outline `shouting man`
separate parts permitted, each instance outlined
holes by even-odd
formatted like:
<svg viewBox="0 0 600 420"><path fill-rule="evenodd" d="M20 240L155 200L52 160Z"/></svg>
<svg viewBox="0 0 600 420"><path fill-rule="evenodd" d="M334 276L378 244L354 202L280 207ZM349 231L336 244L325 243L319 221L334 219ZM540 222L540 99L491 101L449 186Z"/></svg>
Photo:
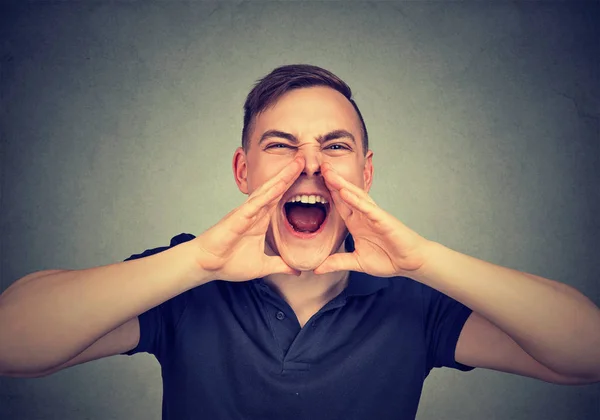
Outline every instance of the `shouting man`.
<svg viewBox="0 0 600 420"><path fill-rule="evenodd" d="M40 377L74 365L114 354L154 353L163 370L163 419L415 419L423 382L432 368L445 366L465 371L480 367L513 373L559 384L582 384L600 381L600 311L589 299L565 284L475 259L424 238L378 206L368 195L374 172L366 127L349 87L332 73L311 65L292 65L277 68L257 83L246 99L241 147L233 155L233 171L238 188L249 198L214 226L196 237L188 233L175 236L168 247L153 248L119 263L81 270L49 270L33 273L17 281L0 296L0 373L10 376Z"/></svg>

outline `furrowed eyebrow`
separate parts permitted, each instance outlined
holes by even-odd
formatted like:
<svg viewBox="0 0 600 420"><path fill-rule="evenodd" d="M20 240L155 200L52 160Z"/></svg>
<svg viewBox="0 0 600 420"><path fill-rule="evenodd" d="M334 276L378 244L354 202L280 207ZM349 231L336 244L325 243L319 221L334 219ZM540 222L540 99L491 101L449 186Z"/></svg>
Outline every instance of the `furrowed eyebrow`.
<svg viewBox="0 0 600 420"><path fill-rule="evenodd" d="M270 138L283 138L289 141L294 144L296 144L299 142L297 138L293 135L289 133L284 132L277 130L269 130L262 134L262 135L259 141L259 145L264 141Z"/></svg>
<svg viewBox="0 0 600 420"><path fill-rule="evenodd" d="M334 130L322 136L316 137L320 144L321 143L332 140L343 138L349 138L355 145L356 143L354 136L349 132L345 130Z"/></svg>
<svg viewBox="0 0 600 420"><path fill-rule="evenodd" d="M282 138L287 140L294 144L299 143L299 140L293 135L289 133L277 130L269 130L263 133L259 141L259 145L264 141L270 138ZM354 136L349 132L345 130L335 130L323 135L319 136L316 138L319 143L342 138L349 138L355 145L356 143Z"/></svg>

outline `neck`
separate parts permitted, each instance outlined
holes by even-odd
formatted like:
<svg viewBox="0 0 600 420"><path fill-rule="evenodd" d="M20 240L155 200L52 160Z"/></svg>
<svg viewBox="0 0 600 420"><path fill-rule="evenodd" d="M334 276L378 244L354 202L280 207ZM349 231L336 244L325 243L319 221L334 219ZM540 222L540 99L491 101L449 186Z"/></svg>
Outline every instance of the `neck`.
<svg viewBox="0 0 600 420"><path fill-rule="evenodd" d="M292 308L299 306L316 306L321 307L340 293L347 286L349 274L349 271L335 272L322 275L317 275L310 271L305 271L299 276L280 274L275 274L264 277L264 281L277 291Z"/></svg>

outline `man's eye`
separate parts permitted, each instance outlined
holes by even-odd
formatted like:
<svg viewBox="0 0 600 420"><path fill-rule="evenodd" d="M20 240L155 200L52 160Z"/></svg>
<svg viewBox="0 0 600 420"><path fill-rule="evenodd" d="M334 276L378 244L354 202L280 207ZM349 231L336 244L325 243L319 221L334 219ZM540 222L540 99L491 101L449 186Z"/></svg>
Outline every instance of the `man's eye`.
<svg viewBox="0 0 600 420"><path fill-rule="evenodd" d="M349 149L346 145L338 143L325 147L328 149L337 150Z"/></svg>
<svg viewBox="0 0 600 420"><path fill-rule="evenodd" d="M267 146L266 149L289 149L293 148L293 146L283 143L274 143ZM344 144L339 143L335 143L325 147L326 149L333 150L349 150L350 148Z"/></svg>

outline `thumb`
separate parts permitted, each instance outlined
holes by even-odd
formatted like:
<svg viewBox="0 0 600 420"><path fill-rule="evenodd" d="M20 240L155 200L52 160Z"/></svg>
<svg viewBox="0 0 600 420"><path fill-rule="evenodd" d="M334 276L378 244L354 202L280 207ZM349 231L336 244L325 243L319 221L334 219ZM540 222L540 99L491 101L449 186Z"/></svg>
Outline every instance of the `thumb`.
<svg viewBox="0 0 600 420"><path fill-rule="evenodd" d="M358 261L355 253L349 253L338 253L331 255L320 265L314 270L314 274L324 274L337 271L363 271Z"/></svg>
<svg viewBox="0 0 600 420"><path fill-rule="evenodd" d="M302 273L298 270L294 269L286 264L283 259L279 256L265 256L266 260L263 266L265 272L261 274L261 277L271 274L287 274L299 276Z"/></svg>

